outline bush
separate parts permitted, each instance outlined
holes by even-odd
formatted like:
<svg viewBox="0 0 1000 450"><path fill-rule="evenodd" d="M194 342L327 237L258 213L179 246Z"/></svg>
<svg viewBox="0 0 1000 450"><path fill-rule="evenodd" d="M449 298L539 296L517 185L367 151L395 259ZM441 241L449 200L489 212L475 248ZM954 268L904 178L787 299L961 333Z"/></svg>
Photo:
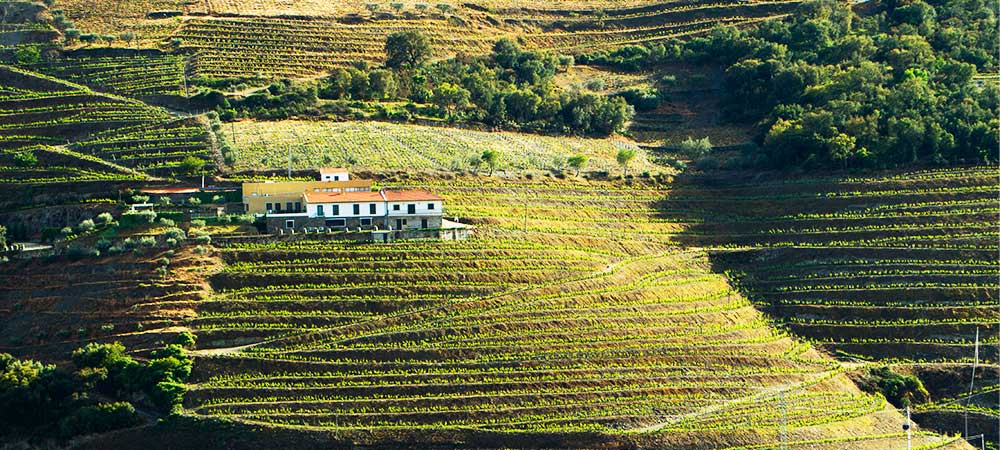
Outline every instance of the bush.
<svg viewBox="0 0 1000 450"><path fill-rule="evenodd" d="M135 195L131 198L133 202L139 204L145 204L149 202L150 198L148 195Z"/></svg>
<svg viewBox="0 0 1000 450"><path fill-rule="evenodd" d="M38 165L38 160L36 155L30 151L14 154L14 162L16 166L21 167L33 167Z"/></svg>
<svg viewBox="0 0 1000 450"><path fill-rule="evenodd" d="M99 214L96 218L96 224L103 226L107 226L114 222L114 218L109 212L104 212Z"/></svg>
<svg viewBox="0 0 1000 450"><path fill-rule="evenodd" d="M189 205L196 206L201 205L201 203L202 203L200 199L196 197L190 197L186 200Z"/></svg>
<svg viewBox="0 0 1000 450"><path fill-rule="evenodd" d="M83 246L72 245L67 248L66 253L69 258L76 260L81 259L85 257L96 257L100 256L100 251L94 248L87 247Z"/></svg>
<svg viewBox="0 0 1000 450"><path fill-rule="evenodd" d="M96 226L93 220L89 219L85 219L78 224L77 230L81 232L88 232L94 230Z"/></svg>
<svg viewBox="0 0 1000 450"><path fill-rule="evenodd" d="M22 65L31 65L38 64L41 60L41 51L37 45L22 45L17 47L14 54L17 64Z"/></svg>
<svg viewBox="0 0 1000 450"><path fill-rule="evenodd" d="M146 236L141 238L138 242L139 247L146 248L151 248L155 247L157 242L155 238L151 236Z"/></svg>
<svg viewBox="0 0 1000 450"><path fill-rule="evenodd" d="M679 149L681 153L693 159L701 158L709 154L713 147L708 137L705 137L701 139L695 140L688 136L679 146Z"/></svg>
<svg viewBox="0 0 1000 450"><path fill-rule="evenodd" d="M95 244L95 248L96 248L101 251L108 251L111 247L112 249L112 242L109 240L104 238L100 238Z"/></svg>
<svg viewBox="0 0 1000 450"><path fill-rule="evenodd" d="M892 371L891 367L871 368L868 374L858 383L861 388L868 392L879 392L893 405L900 408L915 404L924 403L930 400L929 394L922 383L917 377L910 375L901 375Z"/></svg>
<svg viewBox="0 0 1000 450"><path fill-rule="evenodd" d="M172 382L164 381L156 384L152 389L150 393L150 398L156 406L164 410L170 410L182 403L184 394L186 393L186 388L183 384Z"/></svg>
<svg viewBox="0 0 1000 450"><path fill-rule="evenodd" d="M165 217L161 217L158 222L161 225L169 227L174 227L176 223L174 220Z"/></svg>
<svg viewBox="0 0 1000 450"><path fill-rule="evenodd" d="M174 227L175 228L170 228L165 231L163 235L169 239L173 239L177 241L184 241L187 237L185 233L182 229Z"/></svg>
<svg viewBox="0 0 1000 450"><path fill-rule="evenodd" d="M177 335L173 341L173 344L179 345L187 349L191 349L195 348L197 339L195 335L189 331L186 330L181 332Z"/></svg>
<svg viewBox="0 0 1000 450"><path fill-rule="evenodd" d="M206 226L206 220L196 219L190 222L191 227L196 228L202 228Z"/></svg>
<svg viewBox="0 0 1000 450"><path fill-rule="evenodd" d="M167 266L171 263L170 259L166 257L162 257L157 260L157 263L161 266Z"/></svg>
<svg viewBox="0 0 1000 450"><path fill-rule="evenodd" d="M199 235L194 237L191 241L197 244L206 245L211 243L211 237L206 234L202 234L204 235Z"/></svg>
<svg viewBox="0 0 1000 450"><path fill-rule="evenodd" d="M151 224L156 220L157 216L156 212L149 210L145 210L143 211L131 211L124 213L121 217L119 222L123 228L133 227L134 226Z"/></svg>
<svg viewBox="0 0 1000 450"><path fill-rule="evenodd" d="M59 423L59 434L64 438L87 434L99 433L138 425L142 420L132 405L126 402L118 402L116 403L101 403L97 405L85 406L62 419Z"/></svg>

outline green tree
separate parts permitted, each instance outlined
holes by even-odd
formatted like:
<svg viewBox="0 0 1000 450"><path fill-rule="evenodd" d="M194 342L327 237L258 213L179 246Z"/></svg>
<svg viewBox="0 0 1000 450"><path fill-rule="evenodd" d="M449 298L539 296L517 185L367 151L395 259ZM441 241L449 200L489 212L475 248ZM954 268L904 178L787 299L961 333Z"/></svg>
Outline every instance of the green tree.
<svg viewBox="0 0 1000 450"><path fill-rule="evenodd" d="M369 73L369 85L373 98L380 100L395 98L398 88L397 80L393 72L386 70L374 70Z"/></svg>
<svg viewBox="0 0 1000 450"><path fill-rule="evenodd" d="M623 170L623 175L628 177L628 167L630 163L636 156L636 150L624 148L620 149L616 156L616 160Z"/></svg>
<svg viewBox="0 0 1000 450"><path fill-rule="evenodd" d="M706 137L696 140L690 137L689 137L682 141L679 147L681 153L692 159L700 158L706 156L714 148L708 137Z"/></svg>
<svg viewBox="0 0 1000 450"><path fill-rule="evenodd" d="M18 65L33 65L39 63L41 60L41 51L37 45L19 45L15 51L15 59Z"/></svg>
<svg viewBox="0 0 1000 450"><path fill-rule="evenodd" d="M446 110L450 113L466 108L470 105L471 93L462 87L452 83L444 82L437 86L433 94L433 99L434 104Z"/></svg>
<svg viewBox="0 0 1000 450"><path fill-rule="evenodd" d="M65 39L67 43L72 43L81 38L81 33L79 29L73 28L67 28L64 32Z"/></svg>
<svg viewBox="0 0 1000 450"><path fill-rule="evenodd" d="M404 68L413 68L421 66L429 60L433 52L430 41L425 35L417 31L412 30L393 33L387 37L385 47L387 67L399 69Z"/></svg>
<svg viewBox="0 0 1000 450"><path fill-rule="evenodd" d="M126 43L126 45L131 46L132 42L136 39L136 34L133 32L126 32L119 35L119 39Z"/></svg>
<svg viewBox="0 0 1000 450"><path fill-rule="evenodd" d="M496 150L488 149L483 152L480 158L482 162L486 164L489 168L489 176L492 176L495 170L499 163L500 157L499 153Z"/></svg>
<svg viewBox="0 0 1000 450"><path fill-rule="evenodd" d="M585 155L575 155L570 157L567 161L570 167L574 168L576 171L576 176L580 176L580 171L584 168L588 161L588 157Z"/></svg>
<svg viewBox="0 0 1000 450"><path fill-rule="evenodd" d="M193 156L187 156L179 163L178 169L181 174L188 175L192 175L202 171L207 162L200 158Z"/></svg>

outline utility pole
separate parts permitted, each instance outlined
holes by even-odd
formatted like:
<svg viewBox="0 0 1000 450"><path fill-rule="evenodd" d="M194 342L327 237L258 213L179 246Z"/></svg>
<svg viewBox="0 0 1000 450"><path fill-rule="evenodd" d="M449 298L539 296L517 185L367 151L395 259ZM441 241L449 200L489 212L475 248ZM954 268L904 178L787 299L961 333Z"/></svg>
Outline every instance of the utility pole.
<svg viewBox="0 0 1000 450"><path fill-rule="evenodd" d="M910 408L908 404L906 407L906 422L904 428L907 434L907 450L912 450L912 426Z"/></svg>
<svg viewBox="0 0 1000 450"><path fill-rule="evenodd" d="M976 331L974 357L974 361L972 369L972 375L970 383L969 393L965 400L964 429L964 437L968 440L969 434L969 410L968 406L974 390L976 368L978 364L979 348L979 331L977 326Z"/></svg>

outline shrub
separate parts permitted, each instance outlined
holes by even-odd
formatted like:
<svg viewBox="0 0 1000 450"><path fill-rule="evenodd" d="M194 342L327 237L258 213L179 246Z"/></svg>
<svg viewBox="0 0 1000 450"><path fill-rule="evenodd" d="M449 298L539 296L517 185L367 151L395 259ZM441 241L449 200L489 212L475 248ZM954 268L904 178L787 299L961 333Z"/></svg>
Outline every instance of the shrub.
<svg viewBox="0 0 1000 450"><path fill-rule="evenodd" d="M120 219L120 223L122 227L126 228L134 226L150 224L154 222L157 216L156 212L149 210L145 210L143 211L130 211L123 214Z"/></svg>
<svg viewBox="0 0 1000 450"><path fill-rule="evenodd" d="M181 332L177 335L173 341L173 344L179 345L187 349L191 349L195 348L197 339L195 335L189 331L186 330Z"/></svg>
<svg viewBox="0 0 1000 450"><path fill-rule="evenodd" d="M151 236L143 236L138 242L139 247L147 248L151 248L155 247L157 242L155 238Z"/></svg>
<svg viewBox="0 0 1000 450"><path fill-rule="evenodd" d="M186 200L189 205L196 206L201 205L201 200L197 197L190 197Z"/></svg>
<svg viewBox="0 0 1000 450"><path fill-rule="evenodd" d="M109 240L104 238L100 238L95 244L95 248L96 248L101 251L108 251L111 247L112 249L112 242Z"/></svg>
<svg viewBox="0 0 1000 450"><path fill-rule="evenodd" d="M97 225L103 226L107 226L111 224L114 220L114 218L111 214L107 212L103 212L97 216L95 221Z"/></svg>
<svg viewBox="0 0 1000 450"><path fill-rule="evenodd" d="M200 235L193 237L192 241L196 244L206 245L211 243L211 237L206 234L202 234L204 235Z"/></svg>
<svg viewBox="0 0 1000 450"><path fill-rule="evenodd" d="M184 241L187 237L185 233L182 229L174 227L175 228L170 228L165 231L163 235L169 239L174 239L178 241Z"/></svg>
<svg viewBox="0 0 1000 450"><path fill-rule="evenodd" d="M85 219L78 224L77 230L81 232L88 232L94 230L96 226L93 220L89 219Z"/></svg>
<svg viewBox="0 0 1000 450"><path fill-rule="evenodd" d="M225 203L225 197L220 195L216 195L212 197L212 203L218 204L222 204Z"/></svg>
<svg viewBox="0 0 1000 450"><path fill-rule="evenodd" d="M184 394L186 393L186 388L183 384L172 382L164 381L156 384L150 392L150 397L155 405L164 410L170 410L182 403Z"/></svg>
<svg viewBox="0 0 1000 450"><path fill-rule="evenodd" d="M66 227L62 228L60 232L64 236L69 236L75 233L72 227Z"/></svg>
<svg viewBox="0 0 1000 450"><path fill-rule="evenodd" d="M708 137L705 137L701 139L695 140L688 136L679 146L680 152L690 158L695 159L703 157L709 154L713 147Z"/></svg>
<svg viewBox="0 0 1000 450"><path fill-rule="evenodd" d="M176 239L172 238L168 238L163 242L169 247L175 247L178 245L178 241Z"/></svg>
<svg viewBox="0 0 1000 450"><path fill-rule="evenodd" d="M183 159L178 166L178 169L181 174L190 175L197 173L203 170L207 162L203 159L192 156L188 156Z"/></svg>
<svg viewBox="0 0 1000 450"><path fill-rule="evenodd" d="M38 160L36 155L29 151L14 154L14 161L16 166L21 167L33 167L38 165Z"/></svg>
<svg viewBox="0 0 1000 450"><path fill-rule="evenodd" d="M174 227L176 223L174 222L176 221L163 217L158 220L160 225L163 225L169 227Z"/></svg>
<svg viewBox="0 0 1000 450"><path fill-rule="evenodd" d="M146 195L135 195L131 198L134 203L143 204L148 203L150 199L150 197Z"/></svg>
<svg viewBox="0 0 1000 450"><path fill-rule="evenodd" d="M868 374L858 383L861 388L868 392L879 392L891 403L897 407L902 408L913 404L924 403L930 400L929 393L917 377L910 375L903 375L893 372L890 367L871 368Z"/></svg>
<svg viewBox="0 0 1000 450"><path fill-rule="evenodd" d="M14 53L17 64L22 65L33 65L39 63L41 60L41 51L37 45L22 45L17 47Z"/></svg>
<svg viewBox="0 0 1000 450"><path fill-rule="evenodd" d="M191 228L192 227L197 228L201 228L206 226L206 224L205 220L197 219L190 221Z"/></svg>
<svg viewBox="0 0 1000 450"><path fill-rule="evenodd" d="M161 266L167 266L171 263L170 259L166 257L162 257L157 260L157 263Z"/></svg>
<svg viewBox="0 0 1000 450"><path fill-rule="evenodd" d="M101 256L101 252L95 248L91 247L87 247L80 245L71 245L66 250L66 256L68 256L72 259L82 259L88 257L95 257Z"/></svg>
<svg viewBox="0 0 1000 450"><path fill-rule="evenodd" d="M141 423L141 419L132 405L126 402L118 402L114 403L103 403L82 407L62 419L59 423L59 434L65 438L86 434L98 433L135 426Z"/></svg>

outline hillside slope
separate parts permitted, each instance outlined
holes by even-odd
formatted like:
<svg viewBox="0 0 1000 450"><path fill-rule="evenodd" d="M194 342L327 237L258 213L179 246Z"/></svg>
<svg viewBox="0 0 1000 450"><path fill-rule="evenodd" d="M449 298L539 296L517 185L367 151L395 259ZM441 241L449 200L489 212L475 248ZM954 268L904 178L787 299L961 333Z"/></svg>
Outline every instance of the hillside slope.
<svg viewBox="0 0 1000 450"><path fill-rule="evenodd" d="M132 176L139 176L137 172L158 175L171 173L186 156L196 156L211 161L213 157L206 124L197 119L176 119L165 110L134 99L94 91L84 86L37 73L8 66L0 66L0 150L21 151L26 148L40 145L53 146L66 146L74 152L89 155L94 159L119 166L120 171ZM64 170L76 170L86 165L81 163ZM134 170L121 170L122 166Z"/></svg>
<svg viewBox="0 0 1000 450"><path fill-rule="evenodd" d="M358 61L381 62L385 37L393 31L418 30L430 36L439 57L451 57L458 53L486 53L497 39L506 36L520 38L528 49L548 49L573 53L634 43L653 42L705 32L720 23L747 24L792 12L798 1L725 2L719 3L680 2L660 3L642 1L636 2L585 1L536 3L484 1L453 3L394 2L382 4L362 1L334 2L301 1L281 2L267 0L186 2L155 2L147 0L112 1L66 0L59 4L83 31L106 33L137 32L139 42L146 47L165 46L169 41L194 54L191 65L195 74L211 78L268 76L309 77Z"/></svg>
<svg viewBox="0 0 1000 450"><path fill-rule="evenodd" d="M969 435L988 433L996 443L998 368L998 324L1000 320L997 213L1000 190L995 166L888 173L861 177L748 177L725 173L680 178L673 195L662 206L665 217L701 220L679 239L690 245L711 247L714 270L730 274L742 291L786 328L832 354L884 364L897 364L897 370L919 376L931 393L932 402L920 409L940 411L937 416L921 415L945 432L965 432L961 415L967 404L976 415L993 417L974 421ZM973 397L967 401L976 354L980 366ZM941 419L949 411L957 416L955 420ZM980 349L974 348L978 332Z"/></svg>
<svg viewBox="0 0 1000 450"><path fill-rule="evenodd" d="M329 431L356 444L462 442L469 446L547 446L563 448L617 447L628 444L666 448L717 448L797 442L804 448L861 448L901 445L898 413L882 399L858 392L837 363L775 329L720 275L712 274L704 251L679 248L672 239L687 223L658 219L654 204L668 193L657 185L548 180L505 182L492 179L464 179L408 183L432 189L446 198L448 213L478 225L477 238L467 242L416 242L385 245L351 244L307 236L275 243L219 242L225 266L211 281L217 294L208 300L176 303L199 314L187 323L202 337L192 387L185 401L190 415L207 419L224 418L249 425L290 427L316 437ZM919 443L945 445L952 441L918 433Z"/></svg>

